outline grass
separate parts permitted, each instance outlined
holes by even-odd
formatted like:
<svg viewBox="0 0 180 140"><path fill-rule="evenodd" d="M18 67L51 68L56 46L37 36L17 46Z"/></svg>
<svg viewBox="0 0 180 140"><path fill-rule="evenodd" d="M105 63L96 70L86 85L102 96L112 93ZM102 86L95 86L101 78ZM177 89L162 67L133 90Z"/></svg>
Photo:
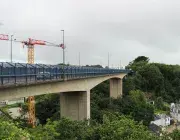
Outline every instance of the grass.
<svg viewBox="0 0 180 140"><path fill-rule="evenodd" d="M160 114L167 114L168 116L169 112L170 111L165 111L157 109L155 109L154 112L154 114L157 114L155 115Z"/></svg>
<svg viewBox="0 0 180 140"><path fill-rule="evenodd" d="M169 108L170 108L170 104L169 104L165 102L164 101L164 106L168 107Z"/></svg>

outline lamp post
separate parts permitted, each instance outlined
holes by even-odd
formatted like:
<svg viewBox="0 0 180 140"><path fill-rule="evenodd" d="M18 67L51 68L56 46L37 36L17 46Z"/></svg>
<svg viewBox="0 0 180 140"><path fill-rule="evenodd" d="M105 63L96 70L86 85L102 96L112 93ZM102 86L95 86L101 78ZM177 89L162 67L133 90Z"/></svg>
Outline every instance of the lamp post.
<svg viewBox="0 0 180 140"><path fill-rule="evenodd" d="M60 30L62 31L63 39L63 48L62 46L63 52L63 80L65 80L65 73L64 69L65 61L65 51L64 38L64 30Z"/></svg>
<svg viewBox="0 0 180 140"><path fill-rule="evenodd" d="M10 54L11 64L12 62L12 39L13 35L11 35L11 43Z"/></svg>
<svg viewBox="0 0 180 140"><path fill-rule="evenodd" d="M62 31L63 39L63 49L62 47L63 51L63 66L65 63L65 52L64 48L65 50L64 39L64 30L60 30Z"/></svg>
<svg viewBox="0 0 180 140"><path fill-rule="evenodd" d="M108 53L108 69L109 67L109 51Z"/></svg>
<svg viewBox="0 0 180 140"><path fill-rule="evenodd" d="M79 53L79 67L80 65L80 51Z"/></svg>

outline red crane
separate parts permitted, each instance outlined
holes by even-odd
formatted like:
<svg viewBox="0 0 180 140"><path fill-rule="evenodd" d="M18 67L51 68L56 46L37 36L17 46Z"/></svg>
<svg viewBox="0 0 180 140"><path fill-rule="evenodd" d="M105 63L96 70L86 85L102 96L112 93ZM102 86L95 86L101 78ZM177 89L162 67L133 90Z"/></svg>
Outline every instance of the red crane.
<svg viewBox="0 0 180 140"><path fill-rule="evenodd" d="M14 42L19 42L23 44L23 48L25 44L26 45L28 49L28 56L27 60L29 64L34 64L34 46L37 45L43 45L57 47L62 47L60 48L65 49L64 46L64 44L57 45L53 43L47 42L48 41L37 40L29 38L29 40L27 41L20 41L14 40ZM34 128L35 126L36 121L35 114L35 100L34 96L29 96L28 99L28 124ZM5 40L10 41L9 38L9 36L4 34L0 34L0 40Z"/></svg>

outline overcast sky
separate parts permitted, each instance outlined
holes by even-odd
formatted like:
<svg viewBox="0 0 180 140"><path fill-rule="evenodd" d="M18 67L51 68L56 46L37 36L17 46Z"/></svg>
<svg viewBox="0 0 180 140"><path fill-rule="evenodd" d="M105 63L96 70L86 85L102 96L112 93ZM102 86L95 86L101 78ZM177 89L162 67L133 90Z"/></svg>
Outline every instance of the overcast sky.
<svg viewBox="0 0 180 140"><path fill-rule="evenodd" d="M0 0L0 27L0 34L13 34L17 40L26 40L30 37L36 39L44 40L58 44L62 43L62 36L61 29L65 29L66 59L66 63L74 64L78 64L78 54L81 53L81 64L96 64L107 65L108 60L108 51L110 54L110 65L116 66L120 65L121 60L122 65L126 65L136 57L142 55L148 56L152 62L158 62L170 64L180 64L180 0ZM48 46L35 46L35 62L38 63L54 64L62 62L62 49ZM27 48L23 49L21 43L13 43L13 60L16 62L27 62ZM0 61L10 61L10 42L4 41L0 41Z"/></svg>

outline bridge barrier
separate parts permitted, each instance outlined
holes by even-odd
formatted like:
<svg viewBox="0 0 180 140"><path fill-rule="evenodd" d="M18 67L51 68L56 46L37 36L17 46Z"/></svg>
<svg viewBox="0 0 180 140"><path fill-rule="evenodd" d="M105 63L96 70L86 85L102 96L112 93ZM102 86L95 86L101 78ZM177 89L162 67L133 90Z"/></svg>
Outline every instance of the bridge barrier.
<svg viewBox="0 0 180 140"><path fill-rule="evenodd" d="M63 65L54 65L36 64L18 63L0 62L0 86L8 85L25 84L47 81L59 80L60 81L66 80L70 80L82 78L92 77L106 75L110 75L120 73L128 73L129 71L130 70L120 69L98 68L93 67L77 66L64 66L64 68L63 69Z"/></svg>

